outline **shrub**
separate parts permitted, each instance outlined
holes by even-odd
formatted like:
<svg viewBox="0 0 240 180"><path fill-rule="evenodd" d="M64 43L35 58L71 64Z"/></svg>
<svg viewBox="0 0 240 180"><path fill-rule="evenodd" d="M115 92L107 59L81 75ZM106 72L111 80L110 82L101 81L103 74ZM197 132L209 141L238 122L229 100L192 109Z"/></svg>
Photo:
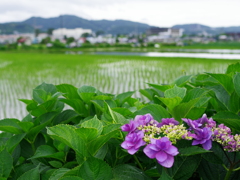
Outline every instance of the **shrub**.
<svg viewBox="0 0 240 180"><path fill-rule="evenodd" d="M225 74L206 73L180 77L171 84L166 85L150 84L148 89L140 89L140 93L146 97L147 101L132 97L134 92L125 92L117 95L104 93L90 86L84 86L77 88L69 84L52 85L44 83L33 89L33 99L21 99L29 113L21 120L10 118L0 120L0 130L4 132L0 133L0 155L1 159L0 168L0 179L34 179L74 179L78 180L101 179L107 180L114 179L144 179L175 180L200 179L217 180L224 179L238 179L239 172L240 155L238 151L239 145L240 119L239 115L240 89L240 63L229 65Z"/></svg>

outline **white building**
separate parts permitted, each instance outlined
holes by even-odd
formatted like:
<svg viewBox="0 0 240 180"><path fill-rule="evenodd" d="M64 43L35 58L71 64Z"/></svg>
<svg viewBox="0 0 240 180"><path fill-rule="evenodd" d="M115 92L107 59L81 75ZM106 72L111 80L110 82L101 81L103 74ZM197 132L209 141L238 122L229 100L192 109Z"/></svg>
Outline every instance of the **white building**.
<svg viewBox="0 0 240 180"><path fill-rule="evenodd" d="M70 37L72 37L76 39L80 38L82 34L87 33L91 34L92 32L92 30L90 29L85 29L79 28L71 29L62 28L54 30L53 29L52 35L54 39L61 39L65 36L69 38Z"/></svg>
<svg viewBox="0 0 240 180"><path fill-rule="evenodd" d="M148 41L152 42L154 41L158 42L156 41L167 41L165 40L180 38L183 34L183 29L164 28L163 28L153 27L155 28L151 28L146 32L148 36Z"/></svg>

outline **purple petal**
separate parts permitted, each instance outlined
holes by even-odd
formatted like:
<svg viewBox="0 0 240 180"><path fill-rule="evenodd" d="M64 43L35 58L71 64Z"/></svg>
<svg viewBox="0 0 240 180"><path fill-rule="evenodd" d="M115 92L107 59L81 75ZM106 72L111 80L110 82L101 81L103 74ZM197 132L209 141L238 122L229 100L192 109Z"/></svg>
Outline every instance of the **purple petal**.
<svg viewBox="0 0 240 180"><path fill-rule="evenodd" d="M155 151L149 148L149 146L150 144L146 146L143 150L143 151L148 157L152 159L155 158L157 151Z"/></svg>
<svg viewBox="0 0 240 180"><path fill-rule="evenodd" d="M171 145L166 151L165 149L165 152L173 156L177 156L175 155L179 154L178 150L175 146Z"/></svg>
<svg viewBox="0 0 240 180"><path fill-rule="evenodd" d="M138 148L139 150L140 147L145 145L147 143L141 139L138 139L140 140L136 142L135 147L136 148Z"/></svg>
<svg viewBox="0 0 240 180"><path fill-rule="evenodd" d="M162 150L168 149L171 144L170 140L166 137L162 137L162 138L157 140L156 143L157 148L161 149Z"/></svg>
<svg viewBox="0 0 240 180"><path fill-rule="evenodd" d="M200 144L198 140L193 140L192 145L196 145Z"/></svg>
<svg viewBox="0 0 240 180"><path fill-rule="evenodd" d="M152 144L156 144L157 139L152 138L150 139L151 143Z"/></svg>
<svg viewBox="0 0 240 180"><path fill-rule="evenodd" d="M171 168L174 162L174 157L170 155L168 155L167 159L165 161L161 162L158 161L158 163L167 168Z"/></svg>
<svg viewBox="0 0 240 180"><path fill-rule="evenodd" d="M156 157L157 161L163 163L161 162L167 161L165 160L169 157L168 156L165 152L161 151L157 153L155 157Z"/></svg>
<svg viewBox="0 0 240 180"><path fill-rule="evenodd" d="M212 147L212 142L213 141L209 140L207 141L203 144L202 145L205 150L210 150Z"/></svg>
<svg viewBox="0 0 240 180"><path fill-rule="evenodd" d="M155 151L159 151L159 147L158 149L155 144L150 144L148 145L150 149Z"/></svg>
<svg viewBox="0 0 240 180"><path fill-rule="evenodd" d="M130 149L128 149L128 153L132 155L136 153L138 150L139 149L135 149L134 147Z"/></svg>
<svg viewBox="0 0 240 180"><path fill-rule="evenodd" d="M126 141L124 141L121 145L122 148L127 149L129 148Z"/></svg>

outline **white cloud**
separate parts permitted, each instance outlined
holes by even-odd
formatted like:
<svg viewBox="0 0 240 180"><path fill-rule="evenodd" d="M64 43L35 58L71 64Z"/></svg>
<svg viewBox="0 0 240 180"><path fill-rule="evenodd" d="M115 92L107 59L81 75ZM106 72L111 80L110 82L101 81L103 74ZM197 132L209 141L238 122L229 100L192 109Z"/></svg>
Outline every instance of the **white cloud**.
<svg viewBox="0 0 240 180"><path fill-rule="evenodd" d="M0 0L0 22L21 21L31 17L31 16L50 17L55 17L64 14L69 14L78 16L83 18L95 20L105 19L109 20L122 19L146 23L157 26L171 26L176 24L197 23L203 24L215 27L220 26L229 26L231 25L240 26L239 15L238 10L240 6L240 0L163 0L123 0L119 1L107 0L50 0L52 1L44 0L39 1L35 0Z"/></svg>

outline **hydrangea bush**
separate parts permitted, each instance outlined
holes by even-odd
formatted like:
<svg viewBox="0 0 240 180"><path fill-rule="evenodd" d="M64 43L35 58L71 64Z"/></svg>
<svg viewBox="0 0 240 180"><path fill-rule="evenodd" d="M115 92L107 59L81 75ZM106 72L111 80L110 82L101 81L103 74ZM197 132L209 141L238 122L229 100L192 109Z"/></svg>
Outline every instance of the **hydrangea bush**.
<svg viewBox="0 0 240 180"><path fill-rule="evenodd" d="M182 119L184 123L180 125L178 121L173 118L164 118L159 122L155 120L149 113L144 115L137 115L130 123L126 124L121 127L122 131L128 132L124 142L121 145L121 147L127 150L129 154L133 155L138 151L144 146L143 151L145 155L152 159L156 159L159 164L164 167L169 168L173 167L174 160L174 156L179 154L177 146L172 145L177 143L178 140L188 140L192 142L191 145L201 145L203 149L207 150L211 150L213 141L218 143L225 151L230 152L238 152L240 149L240 141L239 134L232 135L231 129L223 124L218 124L211 118L207 118L205 113L200 119L194 120L184 118Z"/></svg>
<svg viewBox="0 0 240 180"><path fill-rule="evenodd" d="M70 180L121 180L126 179L139 180L235 180L240 178L240 155L239 151L240 117L240 62L229 66L224 74L205 73L194 75L185 75L176 79L173 83L162 85L149 83L149 88L139 90L142 96L137 98L134 95L135 91L126 92L116 95L102 92L91 86L83 86L79 88L69 84L62 84L56 85L44 83L33 89L32 99L19 99L26 105L27 113L25 117L21 119L7 118L0 120L0 180Z"/></svg>

